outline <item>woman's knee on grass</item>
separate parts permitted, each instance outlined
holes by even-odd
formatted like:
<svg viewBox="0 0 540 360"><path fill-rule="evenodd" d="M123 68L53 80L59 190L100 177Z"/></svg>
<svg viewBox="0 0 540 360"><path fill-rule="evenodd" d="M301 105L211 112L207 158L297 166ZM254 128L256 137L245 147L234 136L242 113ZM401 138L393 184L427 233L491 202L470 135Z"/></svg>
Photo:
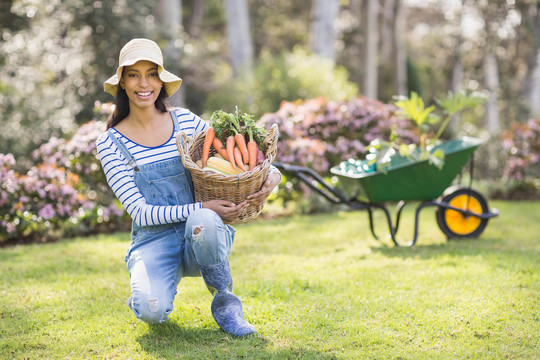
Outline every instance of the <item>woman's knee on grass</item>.
<svg viewBox="0 0 540 360"><path fill-rule="evenodd" d="M150 324L162 323L168 321L168 315L172 310L172 301L150 296L143 295L141 296L132 296L130 307L133 311L138 319Z"/></svg>

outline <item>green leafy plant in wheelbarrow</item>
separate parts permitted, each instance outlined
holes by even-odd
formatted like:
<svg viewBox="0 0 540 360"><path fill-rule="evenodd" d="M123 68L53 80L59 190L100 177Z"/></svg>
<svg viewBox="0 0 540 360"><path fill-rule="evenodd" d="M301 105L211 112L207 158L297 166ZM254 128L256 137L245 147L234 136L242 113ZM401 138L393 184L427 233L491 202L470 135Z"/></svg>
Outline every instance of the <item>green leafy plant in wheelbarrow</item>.
<svg viewBox="0 0 540 360"><path fill-rule="evenodd" d="M449 92L445 98L435 100L443 113L443 117L435 113L436 105L426 107L422 98L417 93L412 92L410 98L403 96L397 96L395 104L400 110L400 114L411 120L420 131L419 144L398 144L397 132L392 130L389 141L378 139L373 140L368 148L370 152L367 157L369 169L385 171L391 166L392 158L396 153L412 161L427 161L440 169L443 167L445 155L443 149L436 147L440 143L440 138L452 118L460 112L477 107L485 102L485 97L475 93L467 94L461 92L455 93ZM437 132L433 137L428 136L431 126L441 122L442 122Z"/></svg>

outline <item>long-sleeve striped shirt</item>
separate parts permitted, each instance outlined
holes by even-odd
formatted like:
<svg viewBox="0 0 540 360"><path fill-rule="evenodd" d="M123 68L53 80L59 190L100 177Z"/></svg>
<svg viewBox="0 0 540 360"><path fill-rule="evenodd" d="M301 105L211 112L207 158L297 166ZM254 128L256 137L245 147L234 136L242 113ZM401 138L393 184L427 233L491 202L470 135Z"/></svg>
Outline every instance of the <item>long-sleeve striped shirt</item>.
<svg viewBox="0 0 540 360"><path fill-rule="evenodd" d="M136 185L134 179L134 170L128 165L128 161L111 139L108 132L104 132L96 141L98 154L109 185L128 213L137 225L143 226L154 225L184 221L193 211L202 207L202 202L183 205L159 206L148 204ZM179 157L179 153L176 144L176 132L172 133L170 138L165 144L155 147L148 147L138 144L127 138L113 128L113 133L116 138L124 143L139 165L154 163ZM199 117L186 109L176 109L174 113L178 122L178 129L183 131L190 137L197 133L206 129L209 125Z"/></svg>

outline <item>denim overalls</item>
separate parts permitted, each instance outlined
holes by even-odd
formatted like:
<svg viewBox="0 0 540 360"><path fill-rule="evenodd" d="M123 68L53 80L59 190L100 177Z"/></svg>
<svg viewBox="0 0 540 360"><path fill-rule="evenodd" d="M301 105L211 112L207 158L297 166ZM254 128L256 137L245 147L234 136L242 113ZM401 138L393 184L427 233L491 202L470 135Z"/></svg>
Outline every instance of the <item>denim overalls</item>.
<svg viewBox="0 0 540 360"><path fill-rule="evenodd" d="M125 257L131 280L131 296L128 304L139 319L149 323L166 322L168 315L172 310L178 284L183 276L201 276L199 265L211 265L219 263L227 259L234 241L235 228L225 224L214 211L203 208L193 212L185 222L170 224L147 226L140 226L133 222L131 236L132 241ZM123 142L117 139L109 129L109 136L128 161L134 172L134 181L148 204L159 205L181 205L194 203L193 186L189 172L183 165L180 157L156 163L138 165ZM174 125L174 134L179 130L175 114L171 112Z"/></svg>

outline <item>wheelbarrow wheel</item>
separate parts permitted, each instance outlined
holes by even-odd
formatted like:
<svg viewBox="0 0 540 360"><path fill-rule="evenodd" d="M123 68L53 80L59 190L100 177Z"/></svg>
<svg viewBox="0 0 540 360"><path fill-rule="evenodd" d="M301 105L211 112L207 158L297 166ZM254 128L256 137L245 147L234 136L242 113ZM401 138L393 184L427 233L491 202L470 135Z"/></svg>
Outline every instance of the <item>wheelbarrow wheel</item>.
<svg viewBox="0 0 540 360"><path fill-rule="evenodd" d="M474 238L479 237L487 225L488 219L483 219L473 215L468 215L462 212L447 208L443 206L438 206L436 213L437 223L442 232L446 235L448 239L457 238ZM442 202L465 211L468 210L474 213L481 214L488 212L488 204L484 197L476 191L469 188L460 187L448 189L443 195Z"/></svg>

